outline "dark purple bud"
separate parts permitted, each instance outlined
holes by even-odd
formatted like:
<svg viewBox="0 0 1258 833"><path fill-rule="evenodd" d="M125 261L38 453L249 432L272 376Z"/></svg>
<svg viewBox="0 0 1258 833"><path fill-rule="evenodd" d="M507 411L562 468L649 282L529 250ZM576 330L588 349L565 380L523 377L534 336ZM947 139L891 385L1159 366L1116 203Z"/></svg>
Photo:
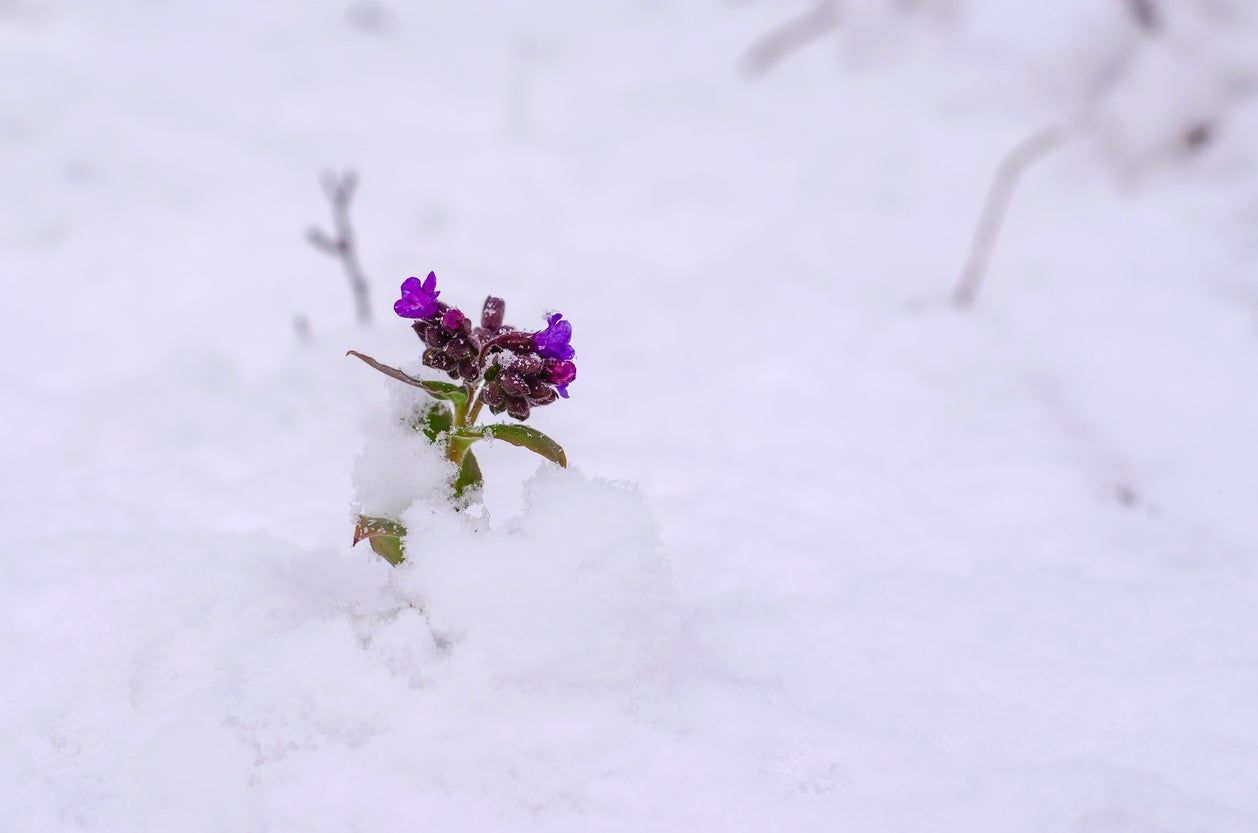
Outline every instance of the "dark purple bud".
<svg viewBox="0 0 1258 833"><path fill-rule="evenodd" d="M426 334L430 324L426 321L418 320L412 324L412 329L414 330L421 340L426 340Z"/></svg>
<svg viewBox="0 0 1258 833"><path fill-rule="evenodd" d="M440 320L442 327L450 333L456 333L469 320L461 311L456 308L449 308L442 316Z"/></svg>
<svg viewBox="0 0 1258 833"><path fill-rule="evenodd" d="M441 370L449 370L453 368L455 364L454 360L439 349L429 348L423 354L422 361L426 366Z"/></svg>
<svg viewBox="0 0 1258 833"><path fill-rule="evenodd" d="M530 413L530 405L524 398L516 397L509 397L506 401L506 408L509 415L514 418L522 421L527 419Z"/></svg>
<svg viewBox="0 0 1258 833"><path fill-rule="evenodd" d="M541 357L535 354L530 353L519 356L512 364L511 369L515 372L526 377L536 376L543 368L543 361Z"/></svg>
<svg viewBox="0 0 1258 833"><path fill-rule="evenodd" d="M527 398L532 405L539 406L545 405L555 401L557 397L555 389L544 383L537 383L530 388L530 392Z"/></svg>
<svg viewBox="0 0 1258 833"><path fill-rule="evenodd" d="M444 347L451 337L445 330L434 322L428 326L425 336L425 342L429 347L438 348Z"/></svg>
<svg viewBox="0 0 1258 833"><path fill-rule="evenodd" d="M481 325L484 329L495 332L502 328L505 311L505 302L500 298L490 296L485 299L482 311Z"/></svg>
<svg viewBox="0 0 1258 833"><path fill-rule="evenodd" d="M472 355L473 350L466 338L460 336L456 336L447 343L444 348L447 355L456 360L461 360L467 358Z"/></svg>
<svg viewBox="0 0 1258 833"><path fill-rule="evenodd" d="M485 402L491 407L505 403L506 395L499 384L491 382L484 387L482 394Z"/></svg>
<svg viewBox="0 0 1258 833"><path fill-rule="evenodd" d="M521 376L511 370L507 370L499 376L498 381L504 391L511 397L520 397L526 395L529 390L529 385Z"/></svg>
<svg viewBox="0 0 1258 833"><path fill-rule="evenodd" d="M506 349L517 352L525 353L534 351L533 335L520 331L509 331L498 336L495 340L496 344Z"/></svg>
<svg viewBox="0 0 1258 833"><path fill-rule="evenodd" d="M461 377L470 380L477 378L479 375L479 368L477 364L474 360L468 359L458 363L458 369Z"/></svg>
<svg viewBox="0 0 1258 833"><path fill-rule="evenodd" d="M497 415L502 413L506 408L506 400L504 396L502 400L489 406L491 413Z"/></svg>

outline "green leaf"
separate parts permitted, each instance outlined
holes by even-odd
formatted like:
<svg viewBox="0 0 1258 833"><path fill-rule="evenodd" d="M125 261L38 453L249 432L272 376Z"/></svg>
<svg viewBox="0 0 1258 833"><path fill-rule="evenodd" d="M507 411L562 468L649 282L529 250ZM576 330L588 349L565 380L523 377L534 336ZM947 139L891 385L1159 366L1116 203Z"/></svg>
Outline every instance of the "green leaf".
<svg viewBox="0 0 1258 833"><path fill-rule="evenodd" d="M459 385L451 383L425 380L412 377L400 370L383 364L371 357L353 350L349 350L346 355L356 357L380 372L397 380L422 389L437 399L454 402L459 407L466 407L467 401L466 391Z"/></svg>
<svg viewBox="0 0 1258 833"><path fill-rule="evenodd" d="M470 431L466 429L461 429L454 432L449 436L448 441L454 448L453 453L457 455L454 459L460 459L474 443L481 439L483 439L485 435L479 431Z"/></svg>
<svg viewBox="0 0 1258 833"><path fill-rule="evenodd" d="M453 487L456 498L464 495L467 491L480 488L483 484L483 478L481 470L474 454L469 449L464 455L461 466Z"/></svg>
<svg viewBox="0 0 1258 833"><path fill-rule="evenodd" d="M560 445L544 433L525 425L495 424L484 427L483 432L485 437L502 440L514 445L526 448L563 467L567 467L566 454Z"/></svg>
<svg viewBox="0 0 1258 833"><path fill-rule="evenodd" d="M367 540L374 551L395 567L401 564L405 556L402 540L406 534L405 526L392 519L359 515L357 522L352 545L356 545L363 540Z"/></svg>
<svg viewBox="0 0 1258 833"><path fill-rule="evenodd" d="M398 566L403 562L405 557L403 545L400 538L387 536L378 536L370 539L370 545L375 552L382 557L392 566Z"/></svg>
<svg viewBox="0 0 1258 833"><path fill-rule="evenodd" d="M414 429L423 433L430 443L436 443L439 437L452 431L453 425L453 416L449 407L441 402L431 402L422 407L416 414L412 424Z"/></svg>

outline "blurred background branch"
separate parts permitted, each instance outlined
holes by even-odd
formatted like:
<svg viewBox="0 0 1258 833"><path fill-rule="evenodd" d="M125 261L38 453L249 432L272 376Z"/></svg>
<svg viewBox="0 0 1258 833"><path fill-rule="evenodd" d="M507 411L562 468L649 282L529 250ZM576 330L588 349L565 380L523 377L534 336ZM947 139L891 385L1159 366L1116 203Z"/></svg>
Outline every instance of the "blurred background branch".
<svg viewBox="0 0 1258 833"><path fill-rule="evenodd" d="M1149 33L1156 32L1160 27L1160 14L1153 0L1125 0L1125 4L1138 26Z"/></svg>
<svg viewBox="0 0 1258 833"><path fill-rule="evenodd" d="M1062 126L1054 126L1037 132L1019 142L1002 160L992 181L967 259L953 294L953 305L960 309L967 309L974 303L1010 202L1013 192L1022 176L1030 166L1058 147L1067 136L1067 129Z"/></svg>
<svg viewBox="0 0 1258 833"><path fill-rule="evenodd" d="M841 20L837 0L820 0L808 11L785 22L762 37L749 48L743 59L743 69L750 77L758 77L768 72L786 57L837 28Z"/></svg>
<svg viewBox="0 0 1258 833"><path fill-rule="evenodd" d="M321 179L322 187L331 205L334 231L330 236L317 227L311 227L307 232L307 238L314 247L340 260L349 283L354 302L357 321L364 326L369 326L371 319L368 284L358 256L355 237L350 216L350 207L357 188L358 179L355 172L347 171L339 175L334 172L326 172Z"/></svg>

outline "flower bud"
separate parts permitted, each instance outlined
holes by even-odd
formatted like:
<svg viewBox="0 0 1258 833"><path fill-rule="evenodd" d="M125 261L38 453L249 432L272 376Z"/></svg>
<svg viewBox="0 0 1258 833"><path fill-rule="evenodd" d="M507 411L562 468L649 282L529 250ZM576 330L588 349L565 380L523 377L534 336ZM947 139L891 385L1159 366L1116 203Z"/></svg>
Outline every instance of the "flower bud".
<svg viewBox="0 0 1258 833"><path fill-rule="evenodd" d="M429 325L429 322L422 320L417 320L413 322L412 327L421 340L426 340L426 336Z"/></svg>
<svg viewBox="0 0 1258 833"><path fill-rule="evenodd" d="M548 385L539 382L531 386L529 394L527 398L530 403L535 406L542 406L555 401L558 397L556 391Z"/></svg>
<svg viewBox="0 0 1258 833"><path fill-rule="evenodd" d="M574 363L570 361L562 360L549 364L546 376L547 380L555 384L562 385L567 385L576 379L576 367Z"/></svg>
<svg viewBox="0 0 1258 833"><path fill-rule="evenodd" d="M532 353L528 353L517 357L516 361L511 366L512 370L525 377L530 377L539 373L543 367L543 361L540 356Z"/></svg>
<svg viewBox="0 0 1258 833"><path fill-rule="evenodd" d="M468 380L473 380L479 376L479 368L476 362L472 359L466 359L458 363L458 370L461 377Z"/></svg>
<svg viewBox="0 0 1258 833"><path fill-rule="evenodd" d="M488 405L493 406L502 405L505 401L506 395L501 386L495 382L487 383L482 392L483 399Z"/></svg>
<svg viewBox="0 0 1258 833"><path fill-rule="evenodd" d="M450 340L451 335L434 322L428 325L424 338L425 342L429 347L436 348L441 348Z"/></svg>
<svg viewBox="0 0 1258 833"><path fill-rule="evenodd" d="M445 353L453 359L458 360L465 359L472 355L473 350L466 338L457 335L444 346Z"/></svg>
<svg viewBox="0 0 1258 833"><path fill-rule="evenodd" d="M435 348L430 348L424 351L422 358L423 364L430 367L441 370L449 370L454 367L455 361L449 356L440 350Z"/></svg>
<svg viewBox="0 0 1258 833"><path fill-rule="evenodd" d="M485 299L482 311L481 325L484 329L495 332L502 328L505 311L505 302L500 298L490 296Z"/></svg>
<svg viewBox="0 0 1258 833"><path fill-rule="evenodd" d="M510 331L500 335L495 339L495 343L505 349L517 352L524 353L533 352L534 348L532 334L520 331Z"/></svg>
<svg viewBox="0 0 1258 833"><path fill-rule="evenodd" d="M511 370L507 370L500 375L498 381L505 393L512 397L520 397L526 395L529 391L529 385L520 375Z"/></svg>
<svg viewBox="0 0 1258 833"><path fill-rule="evenodd" d="M527 419L530 413L530 405L525 399L513 396L506 399L506 408L509 415L514 418L522 421Z"/></svg>
<svg viewBox="0 0 1258 833"><path fill-rule="evenodd" d="M468 323L468 319L461 311L456 308L451 308L444 313L440 319L441 325L445 330L452 334L458 332L462 327Z"/></svg>

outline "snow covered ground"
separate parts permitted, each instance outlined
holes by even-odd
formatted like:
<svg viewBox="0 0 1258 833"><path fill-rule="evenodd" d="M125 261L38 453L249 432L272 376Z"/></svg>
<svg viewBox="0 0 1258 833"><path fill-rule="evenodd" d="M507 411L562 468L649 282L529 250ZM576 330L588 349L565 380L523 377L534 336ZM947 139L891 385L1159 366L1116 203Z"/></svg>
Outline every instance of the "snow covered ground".
<svg viewBox="0 0 1258 833"><path fill-rule="evenodd" d="M1254 833L1258 810L1258 7L1242 0L1165 0L1151 35L1117 1L945 0L842 2L840 28L751 80L739 68L748 47L808 5L641 0L533 2L0 0L0 521L0 831L276 832L444 830ZM387 425L395 385L342 354L353 347L397 364L415 357L415 336L388 313L398 282L433 268L448 299L470 308L494 291L521 322L558 307L575 323L580 372L570 400L542 410L533 422L563 442L574 468L558 472L505 445L483 451L491 527L477 530L421 501L404 509L419 551L400 571L350 542L356 454ZM974 310L959 313L947 303L995 164L1034 130L1065 122L1071 139L1026 173ZM332 165L361 171L356 217L379 319L359 330L337 265L302 241L304 227L328 222L315 175ZM434 462L416 448L417 490ZM1193 151L1184 137L1205 123L1209 140Z"/></svg>

